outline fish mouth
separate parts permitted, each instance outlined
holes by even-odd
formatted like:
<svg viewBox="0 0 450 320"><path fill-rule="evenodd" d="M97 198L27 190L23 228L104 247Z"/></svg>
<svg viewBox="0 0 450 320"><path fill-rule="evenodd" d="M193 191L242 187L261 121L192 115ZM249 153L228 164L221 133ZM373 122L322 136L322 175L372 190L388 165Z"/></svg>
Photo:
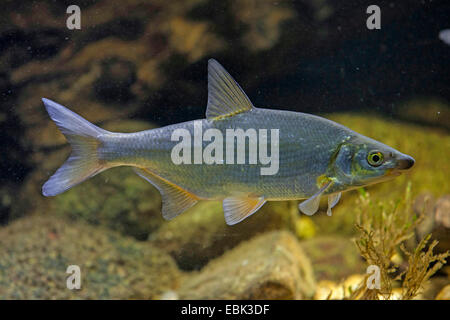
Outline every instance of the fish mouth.
<svg viewBox="0 0 450 320"><path fill-rule="evenodd" d="M415 159L409 156L405 155L396 160L396 171L404 171L408 170L413 167L413 166L415 163Z"/></svg>
<svg viewBox="0 0 450 320"><path fill-rule="evenodd" d="M386 179L393 178L399 176L404 172L410 169L414 166L415 162L414 158L411 157L407 155L402 155L402 156L396 159L395 160L395 165L392 169L388 169L385 175Z"/></svg>

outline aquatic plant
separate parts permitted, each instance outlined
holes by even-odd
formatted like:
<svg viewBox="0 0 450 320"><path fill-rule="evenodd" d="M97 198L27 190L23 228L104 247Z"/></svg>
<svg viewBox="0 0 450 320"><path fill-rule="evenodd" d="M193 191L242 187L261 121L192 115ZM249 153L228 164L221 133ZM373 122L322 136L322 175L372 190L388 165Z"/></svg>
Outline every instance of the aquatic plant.
<svg viewBox="0 0 450 320"><path fill-rule="evenodd" d="M360 194L357 203L358 212L356 226L359 231L359 235L355 241L361 255L369 265L373 265L379 267L380 287L371 289L366 284L370 274L366 275L356 290L350 295L350 299L392 299L393 288L400 285L401 299L412 299L416 297L429 279L445 264L450 252L434 255L433 250L439 241L435 240L427 246L431 235L425 236L411 252L406 249L404 243L414 235L414 230L422 219L422 215L418 216L412 211L411 190L411 184L408 183L404 196L396 201L374 203L369 194L364 189L360 189ZM399 257L402 253L407 259L404 264Z"/></svg>

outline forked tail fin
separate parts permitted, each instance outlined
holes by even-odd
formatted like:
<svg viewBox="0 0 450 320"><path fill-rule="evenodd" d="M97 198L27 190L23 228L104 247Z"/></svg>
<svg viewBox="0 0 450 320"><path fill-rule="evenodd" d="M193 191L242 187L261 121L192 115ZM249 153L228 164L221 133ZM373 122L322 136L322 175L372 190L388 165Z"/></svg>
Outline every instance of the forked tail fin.
<svg viewBox="0 0 450 320"><path fill-rule="evenodd" d="M63 192L106 169L107 168L98 157L97 149L100 143L97 136L110 133L94 125L63 106L50 100L43 98L42 100L52 120L55 122L59 129L65 136L72 146L72 153L65 163L57 170L43 186L42 193L45 196L54 196Z"/></svg>

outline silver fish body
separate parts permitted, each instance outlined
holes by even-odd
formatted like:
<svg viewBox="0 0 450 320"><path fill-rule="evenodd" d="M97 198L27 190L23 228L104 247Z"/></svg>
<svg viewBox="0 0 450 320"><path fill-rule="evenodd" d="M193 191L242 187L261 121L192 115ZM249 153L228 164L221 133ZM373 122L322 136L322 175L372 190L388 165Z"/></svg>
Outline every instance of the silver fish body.
<svg viewBox="0 0 450 320"><path fill-rule="evenodd" d="M202 198L209 199L222 199L228 196L243 194L255 194L269 200L303 199L309 197L318 191L317 178L326 172L331 158L340 144L351 139L356 139L360 135L343 126L329 120L313 115L287 111L253 108L251 111L237 115L232 118L216 121L201 120L203 131L213 128L220 130L224 137L226 129L240 128L245 131L249 129L279 129L279 172L274 175L260 175L261 164L217 164L205 165L189 164L175 165L171 159L171 151L178 141L171 141L171 135L175 129L187 129L194 137L194 121L187 122L147 131L127 134L107 135L98 138L104 143L99 149L99 157L114 165L145 166L186 190ZM204 141L202 146L203 150L210 142ZM267 140L269 151L271 139Z"/></svg>
<svg viewBox="0 0 450 320"><path fill-rule="evenodd" d="M67 161L43 186L43 194L47 196L57 195L106 169L117 166L132 166L138 175L150 182L160 191L162 198L162 214L167 219L172 219L194 205L199 200L222 200L226 222L231 225L239 222L257 211L266 201L298 199L308 199L300 204L300 210L306 214L314 214L317 210L321 196L328 195L328 215L339 200L341 192L390 179L414 165L414 159L386 145L357 133L344 126L318 116L302 113L258 108L254 107L242 89L217 61L210 59L208 67L208 105L205 119L186 122L134 133L114 133L99 128L62 106L47 99L43 100L49 114L72 145L73 152ZM233 136L229 145L228 133L240 131L249 135L242 138L240 146ZM205 161L203 152L212 146L215 142L214 161ZM174 160L174 151L181 146L182 161ZM260 145L253 142L258 137ZM182 132L183 136L173 136Z"/></svg>

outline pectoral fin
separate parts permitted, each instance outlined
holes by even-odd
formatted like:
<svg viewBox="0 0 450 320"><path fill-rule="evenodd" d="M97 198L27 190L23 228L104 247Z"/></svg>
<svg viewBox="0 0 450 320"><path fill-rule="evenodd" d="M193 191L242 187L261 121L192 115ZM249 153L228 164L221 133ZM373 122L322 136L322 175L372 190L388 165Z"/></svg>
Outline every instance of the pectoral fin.
<svg viewBox="0 0 450 320"><path fill-rule="evenodd" d="M162 214L165 219L170 220L174 218L197 203L198 199L195 195L170 182L146 169L138 168L133 168L138 175L143 178L149 182L158 189L161 194L162 200Z"/></svg>
<svg viewBox="0 0 450 320"><path fill-rule="evenodd" d="M333 182L329 181L312 196L308 199L304 201L299 205L299 209L305 214L308 215L312 215L317 212L320 203L320 199L323 193L331 186Z"/></svg>
<svg viewBox="0 0 450 320"><path fill-rule="evenodd" d="M339 192L339 193L328 196L328 204L327 215L330 216L332 215L332 213L331 209L337 204L341 197L341 192Z"/></svg>
<svg viewBox="0 0 450 320"><path fill-rule="evenodd" d="M257 211L266 201L263 197L255 198L246 197L244 198L231 197L223 200L223 207L226 223L229 225L233 225L238 223L251 215Z"/></svg>

